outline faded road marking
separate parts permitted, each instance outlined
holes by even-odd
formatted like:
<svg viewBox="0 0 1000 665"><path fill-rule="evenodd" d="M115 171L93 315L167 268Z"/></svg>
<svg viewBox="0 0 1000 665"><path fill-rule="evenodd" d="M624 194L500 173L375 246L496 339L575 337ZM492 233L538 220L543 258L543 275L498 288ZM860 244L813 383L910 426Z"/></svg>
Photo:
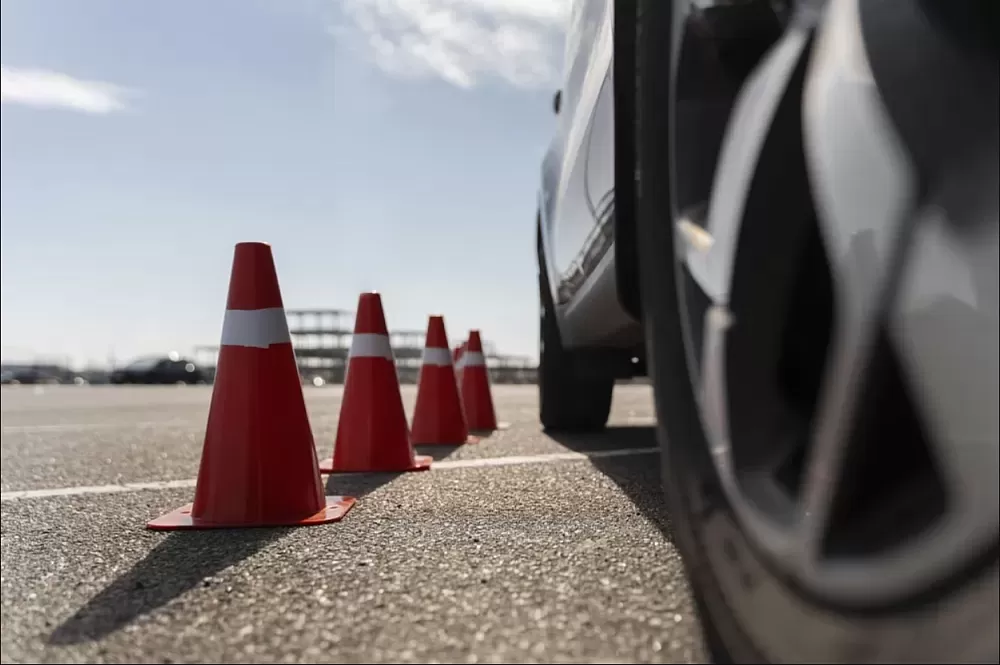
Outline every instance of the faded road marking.
<svg viewBox="0 0 1000 665"><path fill-rule="evenodd" d="M108 429L133 428L145 429L163 427L196 426L191 420L170 420L168 421L144 421L134 422L92 423L47 424L25 425L17 425L3 426L2 433L7 434L42 432L66 432Z"/></svg>
<svg viewBox="0 0 1000 665"><path fill-rule="evenodd" d="M142 483L130 483L114 485L88 486L3 492L0 497L5 502L11 500L54 497L130 492L144 490L158 490L195 487L196 479L184 479L186 480L157 481Z"/></svg>
<svg viewBox="0 0 1000 665"><path fill-rule="evenodd" d="M526 456L511 456L495 458L487 458L437 461L432 464L431 470L438 469L473 468L549 463L564 461L571 461L611 457L658 453L658 448L629 448L603 451L557 453Z"/></svg>
<svg viewBox="0 0 1000 665"><path fill-rule="evenodd" d="M479 468L552 463L659 453L658 448L627 448L623 449L583 452L573 452L460 460L445 460L433 462L430 471L470 468ZM196 484L196 478L182 480L160 481L107 485L13 491L0 493L0 498L3 502L28 499L89 495L186 488L193 488Z"/></svg>

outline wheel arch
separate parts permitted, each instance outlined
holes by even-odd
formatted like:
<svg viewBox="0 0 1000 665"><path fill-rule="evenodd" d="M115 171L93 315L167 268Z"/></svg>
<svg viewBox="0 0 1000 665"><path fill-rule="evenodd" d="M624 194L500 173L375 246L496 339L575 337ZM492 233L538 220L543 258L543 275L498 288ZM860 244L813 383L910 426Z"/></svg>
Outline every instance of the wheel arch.
<svg viewBox="0 0 1000 665"><path fill-rule="evenodd" d="M634 73L634 59L635 49L634 30L636 9L634 0L614 0L613 53L613 82L615 137L615 164L614 255L618 298L625 311L636 320L642 320L642 310L640 297L637 234L635 208L635 163L633 122L635 97L632 85L618 85L618 81L631 81Z"/></svg>

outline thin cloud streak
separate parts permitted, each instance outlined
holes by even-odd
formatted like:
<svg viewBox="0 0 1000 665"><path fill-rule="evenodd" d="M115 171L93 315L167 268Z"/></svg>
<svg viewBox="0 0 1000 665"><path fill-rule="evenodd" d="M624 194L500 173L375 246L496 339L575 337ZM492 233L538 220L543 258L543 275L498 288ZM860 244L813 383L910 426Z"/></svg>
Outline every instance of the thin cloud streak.
<svg viewBox="0 0 1000 665"><path fill-rule="evenodd" d="M1 101L5 104L16 104L38 108L61 109L93 114L106 114L123 111L127 108L125 99L128 94L125 88L107 82L77 79L66 74L42 69L16 68L0 65Z"/></svg>
<svg viewBox="0 0 1000 665"><path fill-rule="evenodd" d="M379 68L390 75L407 78L438 78L464 90L474 87L487 77L495 77L517 88L549 87L557 76L561 59L564 29L570 5L564 0L345 0L342 7L345 14L364 40L361 47ZM334 33L339 37L349 37L349 31L341 27Z"/></svg>

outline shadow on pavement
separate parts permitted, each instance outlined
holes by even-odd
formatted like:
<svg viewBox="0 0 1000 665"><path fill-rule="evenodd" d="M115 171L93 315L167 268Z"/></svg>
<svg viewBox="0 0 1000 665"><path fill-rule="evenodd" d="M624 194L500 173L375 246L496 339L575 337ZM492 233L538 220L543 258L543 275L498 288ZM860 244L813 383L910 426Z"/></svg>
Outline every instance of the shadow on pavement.
<svg viewBox="0 0 1000 665"><path fill-rule="evenodd" d="M396 479L396 478L405 474L401 472L361 472L357 473L336 473L327 475L326 486L326 495L343 495L352 496L359 499ZM427 473L423 471L417 473Z"/></svg>
<svg viewBox="0 0 1000 665"><path fill-rule="evenodd" d="M53 645L70 645L99 639L122 628L200 584L209 585L211 576L259 551L288 532L289 528L255 528L178 532L171 533L127 573L116 580L52 632L47 643Z"/></svg>
<svg viewBox="0 0 1000 665"><path fill-rule="evenodd" d="M555 432L543 429L543 433L559 443L571 451L584 453L595 451L640 448L658 449L655 426L609 426L602 430L595 432Z"/></svg>
<svg viewBox="0 0 1000 665"><path fill-rule="evenodd" d="M326 482L326 495L347 495L359 498L371 493L401 476L411 473L427 473L428 471L418 472L376 472L338 473L328 474ZM414 445L415 454L431 456L434 461L440 461L452 455L462 445Z"/></svg>
<svg viewBox="0 0 1000 665"><path fill-rule="evenodd" d="M420 444L413 446L418 454L431 456L436 461L440 461L450 457L454 452L468 444L445 445L439 444L427 445Z"/></svg>
<svg viewBox="0 0 1000 665"><path fill-rule="evenodd" d="M122 628L201 584L208 586L213 575L253 555L298 527L279 527L172 532L128 572L117 579L51 633L47 642L51 645L71 645L100 639ZM325 487L326 495L346 495L361 498L403 474L395 473L365 473L361 474L332 474L327 477Z"/></svg>
<svg viewBox="0 0 1000 665"><path fill-rule="evenodd" d="M650 449L648 453L604 457L596 456L589 459L592 465L617 485L643 515L661 530L667 538L672 540L673 536L663 494L661 480L659 450L655 426L611 426L599 432L577 433L544 431L544 433L570 451L582 453L597 453L625 449Z"/></svg>

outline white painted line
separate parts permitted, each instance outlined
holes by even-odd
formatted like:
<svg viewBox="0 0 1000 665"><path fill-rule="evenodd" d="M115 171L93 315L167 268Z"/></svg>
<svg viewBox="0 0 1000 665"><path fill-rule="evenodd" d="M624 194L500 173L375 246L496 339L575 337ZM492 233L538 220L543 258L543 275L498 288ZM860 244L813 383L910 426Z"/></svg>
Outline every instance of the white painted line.
<svg viewBox="0 0 1000 665"><path fill-rule="evenodd" d="M157 481L142 483L129 483L118 485L88 486L3 492L0 496L4 502L12 500L98 494L119 493L146 490L158 490L184 488L194 488L197 479L184 479L186 480Z"/></svg>
<svg viewBox="0 0 1000 665"><path fill-rule="evenodd" d="M124 428L156 428L165 427L196 426L195 422L183 420L172 420L168 421L149 421L106 423L84 423L50 424L18 425L4 426L2 430L3 434L9 434L39 432L66 432Z"/></svg>
<svg viewBox="0 0 1000 665"><path fill-rule="evenodd" d="M580 453L575 452L546 454L526 456L511 456L495 458L486 458L436 461L431 465L431 470L438 469L476 468L551 463L566 461L576 461L599 458L627 456L658 453L659 448L630 448Z"/></svg>
<svg viewBox="0 0 1000 665"><path fill-rule="evenodd" d="M630 448L579 453L575 452L460 460L445 460L433 462L430 471L468 468L479 468L552 463L659 453L659 448ZM5 502L26 499L75 496L184 488L195 488L196 479L179 480L95 486L84 486L61 488L14 491L0 493L0 501ZM334 474L339 476L349 474Z"/></svg>

